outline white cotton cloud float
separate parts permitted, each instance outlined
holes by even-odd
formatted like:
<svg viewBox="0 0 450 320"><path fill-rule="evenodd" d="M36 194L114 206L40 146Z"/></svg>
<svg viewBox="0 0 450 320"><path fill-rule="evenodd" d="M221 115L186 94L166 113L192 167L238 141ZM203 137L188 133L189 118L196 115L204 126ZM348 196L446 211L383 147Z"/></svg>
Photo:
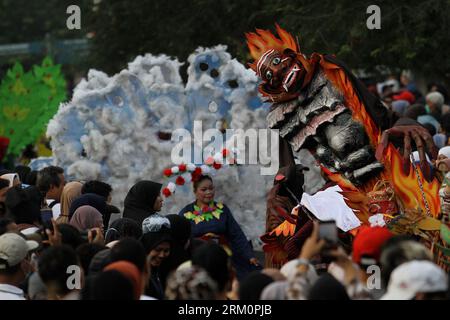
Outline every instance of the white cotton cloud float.
<svg viewBox="0 0 450 320"><path fill-rule="evenodd" d="M113 185L113 203L123 209L123 201L130 187L139 180L148 179L161 182L166 186L170 181L161 174L165 168L173 167L171 154L178 141L163 140L160 133L172 133L177 129L186 129L192 132L194 120L202 121L203 132L208 128L265 129L266 106L262 107L257 91L257 77L227 53L225 45L212 48L199 48L188 59L188 79L185 87L179 72L182 63L165 55L154 56L150 54L139 56L128 64L128 68L110 77L101 71L90 70L86 79L82 80L74 90L72 101L60 105L58 112L48 125L47 134L51 139L55 164L63 167L71 179L85 180L99 179ZM227 204L248 238L252 240L256 248L260 246L259 237L265 231L266 195L273 182L273 176L261 176L260 165L241 165L232 167L226 166L219 170L211 170L216 187L216 199ZM184 175L187 184L183 187L177 186L175 194L164 201L163 214L175 214L194 199L189 177ZM190 150L201 150L202 142L197 140ZM193 151L190 158L185 162L192 162Z"/></svg>

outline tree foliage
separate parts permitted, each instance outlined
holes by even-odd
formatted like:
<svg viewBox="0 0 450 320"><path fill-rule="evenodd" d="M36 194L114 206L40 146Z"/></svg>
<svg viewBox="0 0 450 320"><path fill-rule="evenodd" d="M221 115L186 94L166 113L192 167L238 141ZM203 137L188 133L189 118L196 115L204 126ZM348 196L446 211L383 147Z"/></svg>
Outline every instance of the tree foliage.
<svg viewBox="0 0 450 320"><path fill-rule="evenodd" d="M117 72L137 55L149 52L154 54L165 53L183 60L199 46L210 46L218 44L227 44L230 52L244 62L249 60L246 47L244 32L253 31L255 27L274 30L273 26L276 22L292 33L298 36L302 49L305 53L318 52L335 54L353 68L374 71L376 66L386 66L395 71L404 68L410 68L419 73L438 79L448 78L450 73L450 60L445 58L450 46L448 38L450 7L450 0L422 0L378 1L377 5L381 8L381 30L369 30L365 24L369 15L365 11L372 1L332 0L312 1L254 0L240 1L218 0L214 1L202 0L188 0L181 2L173 0L157 1L102 1L90 17L90 28L95 31L94 47L92 51L93 65L109 72Z"/></svg>

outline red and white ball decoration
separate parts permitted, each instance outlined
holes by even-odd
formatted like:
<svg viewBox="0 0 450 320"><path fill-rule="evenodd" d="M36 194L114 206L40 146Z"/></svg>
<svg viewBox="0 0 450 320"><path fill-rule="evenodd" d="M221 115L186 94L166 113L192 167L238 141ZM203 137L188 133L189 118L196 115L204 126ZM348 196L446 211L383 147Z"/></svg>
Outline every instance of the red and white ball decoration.
<svg viewBox="0 0 450 320"><path fill-rule="evenodd" d="M200 176L210 174L214 170L216 171L221 169L225 165L236 165L237 161L235 156L237 152L235 149L230 150L225 148L213 156L211 156L206 159L204 164L198 166L192 163L182 164L168 168L163 171L163 175L168 178L174 178L174 181L169 182L166 187L162 191L163 195L167 198L174 194L177 186L182 186L187 183L196 181Z"/></svg>

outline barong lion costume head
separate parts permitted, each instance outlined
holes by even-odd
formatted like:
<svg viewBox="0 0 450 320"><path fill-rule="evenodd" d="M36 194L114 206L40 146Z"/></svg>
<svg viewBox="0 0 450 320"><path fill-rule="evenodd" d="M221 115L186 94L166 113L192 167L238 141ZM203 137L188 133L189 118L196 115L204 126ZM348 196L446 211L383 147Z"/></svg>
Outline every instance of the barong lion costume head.
<svg viewBox="0 0 450 320"><path fill-rule="evenodd" d="M259 29L257 29L257 33L247 33L247 43L252 57L256 60L248 66L263 80L259 87L259 92L271 102L281 102L290 100L298 96L298 91L305 87L310 81L314 72L314 62L310 61L300 52L299 45L289 33L276 25L277 32L280 38L276 38L271 32Z"/></svg>

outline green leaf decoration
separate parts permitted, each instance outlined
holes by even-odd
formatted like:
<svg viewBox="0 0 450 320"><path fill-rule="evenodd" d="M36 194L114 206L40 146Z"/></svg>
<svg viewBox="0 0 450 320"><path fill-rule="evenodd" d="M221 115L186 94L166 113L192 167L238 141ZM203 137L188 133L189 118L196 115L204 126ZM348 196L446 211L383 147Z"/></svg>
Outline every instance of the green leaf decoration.
<svg viewBox="0 0 450 320"><path fill-rule="evenodd" d="M201 211L200 207L199 207L196 205L194 205L194 210L197 211Z"/></svg>
<svg viewBox="0 0 450 320"><path fill-rule="evenodd" d="M41 65L35 65L32 70L25 72L21 64L17 62L11 69L7 71L6 76L1 82L0 87L0 135L10 138L10 144L8 150L8 154L16 156L19 155L26 145L31 143L35 143L45 129L49 121L56 113L60 103L66 99L66 82L62 74L60 65L54 65L51 59L48 57L42 61Z"/></svg>

